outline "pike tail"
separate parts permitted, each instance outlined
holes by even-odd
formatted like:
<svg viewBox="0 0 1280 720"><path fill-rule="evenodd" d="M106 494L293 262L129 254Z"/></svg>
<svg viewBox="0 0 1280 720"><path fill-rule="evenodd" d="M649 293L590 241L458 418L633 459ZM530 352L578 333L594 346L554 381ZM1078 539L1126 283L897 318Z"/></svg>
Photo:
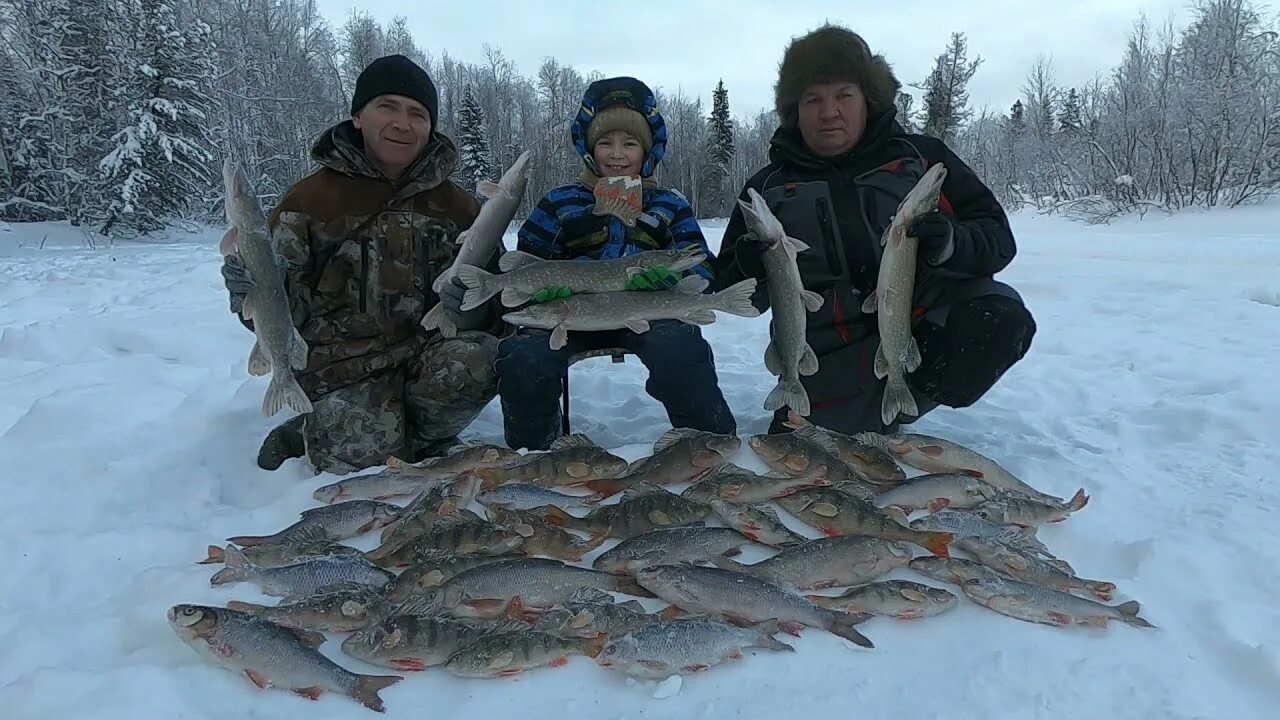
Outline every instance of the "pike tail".
<svg viewBox="0 0 1280 720"><path fill-rule="evenodd" d="M890 375L886 381L882 405L882 420L886 426L892 425L900 414L912 417L919 415L918 406L908 386L904 377Z"/></svg>
<svg viewBox="0 0 1280 720"><path fill-rule="evenodd" d="M917 543L938 557L949 557L949 547L956 537L953 534L940 532L928 532L922 534L926 537L921 537Z"/></svg>
<svg viewBox="0 0 1280 720"><path fill-rule="evenodd" d="M1138 601L1129 601L1114 607L1119 615L1118 619L1126 623L1136 627L1155 628L1157 627L1137 615L1141 608Z"/></svg>
<svg viewBox="0 0 1280 720"><path fill-rule="evenodd" d="M314 409L311 402L291 372L282 372L279 368L273 375L264 398L262 409L264 416L269 417L277 413L285 406L299 413L310 413Z"/></svg>
<svg viewBox="0 0 1280 720"><path fill-rule="evenodd" d="M871 648L875 647L872 641L856 629L855 625L868 619L871 615L865 614L842 613L837 611L831 611L832 624L829 629L832 633L849 640L862 647Z"/></svg>
<svg viewBox="0 0 1280 720"><path fill-rule="evenodd" d="M748 278L714 294L714 308L723 312L744 317L758 317L762 312L752 304L752 297L756 289L757 282L755 278Z"/></svg>
<svg viewBox="0 0 1280 720"><path fill-rule="evenodd" d="M788 407L796 414L803 416L809 415L811 411L811 404L806 391L799 379L789 379L784 377L779 379L778 383L766 398L764 405L765 410L775 411L783 407Z"/></svg>
<svg viewBox="0 0 1280 720"><path fill-rule="evenodd" d="M448 338L456 337L457 331L457 327L450 315L444 308L443 304L437 303L434 307L425 314L421 322L422 327L429 332L438 329L443 337Z"/></svg>
<svg viewBox="0 0 1280 720"><path fill-rule="evenodd" d="M252 565L241 551L230 545L224 549L224 555L226 566L211 577L210 584L214 586L247 580L256 567Z"/></svg>
<svg viewBox="0 0 1280 720"><path fill-rule="evenodd" d="M457 268L457 276L468 289L465 294L460 310L465 311L475 308L487 301L502 289L497 281L498 277L476 266L463 264Z"/></svg>
<svg viewBox="0 0 1280 720"><path fill-rule="evenodd" d="M358 675L355 689L351 692L351 696L365 706L375 711L384 712L384 703L378 694L380 690L384 689L404 679L400 676L384 676Z"/></svg>

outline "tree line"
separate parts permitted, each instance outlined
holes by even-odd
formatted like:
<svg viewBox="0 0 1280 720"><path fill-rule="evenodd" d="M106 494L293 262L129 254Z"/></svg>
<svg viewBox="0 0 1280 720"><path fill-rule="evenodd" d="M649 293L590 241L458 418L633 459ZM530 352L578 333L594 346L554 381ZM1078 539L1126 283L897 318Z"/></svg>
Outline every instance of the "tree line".
<svg viewBox="0 0 1280 720"><path fill-rule="evenodd" d="M244 161L266 207L314 167L308 152L319 132L349 115L349 99L361 68L389 52L408 55L428 70L440 91L440 128L458 142L463 156L455 179L472 190L477 180L496 176L527 148L535 156L523 213L549 188L575 178L581 166L568 131L586 85L600 77L546 58L531 77L521 74L499 48L485 46L482 62L469 63L419 47L402 16L382 25L366 12L352 12L339 28L329 25L312 0L0 0L0 218L12 221L61 220L113 235L145 234L178 222L216 222L221 212L221 161L228 152ZM1082 87L1060 87L1048 59L1037 61L1009 110L972 109L966 87L982 66L956 32L925 79L902 81L919 93L898 96L899 121L909 129L945 139L983 178L1010 210L1030 208L1094 219L1147 209L1240 204L1269 195L1280 186L1280 48L1275 25L1245 0L1198 0L1186 28L1156 28L1139 18L1117 67ZM654 88L669 127L669 147L657 179L683 193L703 218L728 216L741 185L767 160L769 141L778 124L770 108L747 117L732 117L723 81L710 91L711 101L662 87L662 78L642 78Z"/></svg>

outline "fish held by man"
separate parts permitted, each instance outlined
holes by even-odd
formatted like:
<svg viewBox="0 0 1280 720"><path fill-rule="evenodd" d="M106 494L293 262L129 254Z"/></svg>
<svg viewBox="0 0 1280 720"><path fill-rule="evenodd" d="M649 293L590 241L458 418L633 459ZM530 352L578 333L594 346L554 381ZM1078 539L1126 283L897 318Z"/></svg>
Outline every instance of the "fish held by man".
<svg viewBox="0 0 1280 720"><path fill-rule="evenodd" d="M225 212L230 227L219 245L222 255L239 254L254 284L243 302L242 318L252 321L257 340L250 354L247 371L254 376L272 375L262 405L263 415L270 417L286 407L300 413L311 413L314 407L293 373L307 368L309 347L294 325L280 261L275 251L266 217L241 165L229 157L224 160Z"/></svg>

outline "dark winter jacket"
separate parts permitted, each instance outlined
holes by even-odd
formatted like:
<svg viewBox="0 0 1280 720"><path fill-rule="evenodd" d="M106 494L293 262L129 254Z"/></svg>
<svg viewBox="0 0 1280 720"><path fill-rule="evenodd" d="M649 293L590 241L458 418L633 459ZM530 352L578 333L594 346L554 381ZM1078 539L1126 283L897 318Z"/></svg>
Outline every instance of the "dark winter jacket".
<svg viewBox="0 0 1280 720"><path fill-rule="evenodd" d="M678 191L645 184L643 191L643 213L632 228L615 216L593 214L595 199L592 189L581 182L555 187L543 197L518 231L518 249L548 259L573 259L594 260L613 259L651 250L700 246L710 259L711 253L689 203ZM656 106L656 99L647 87L637 83L621 90L630 105L646 117L653 136L653 146L644 161L641 173L646 178L651 176L665 153L667 141L665 121ZM611 101L618 101L619 91L604 87L588 91L571 126L571 140L588 169L595 169L592 154L586 143L587 129L598 107L603 107L602 93L606 93ZM713 277L709 260L692 269L707 279Z"/></svg>
<svg viewBox="0 0 1280 720"><path fill-rule="evenodd" d="M771 139L770 163L748 180L740 198L747 200L746 187L758 190L789 233L810 247L796 258L804 287L823 295L822 309L808 315L807 337L821 364L820 376L805 379L813 403L832 400L859 383L869 371L877 333L875 315L861 312L862 300L875 289L881 253L880 239L905 195L934 163L943 163L948 169L938 207L956 221L953 254L938 267L921 266L915 284L915 317L948 301L977 278L989 277L1006 267L1015 255L1015 242L1006 215L996 198L965 163L938 139L903 132L892 110L870 119L861 142L847 154L836 158L822 158L809 151L796 127L783 125ZM768 290L759 256L740 252L734 243L746 230L740 209L734 208L715 265L717 287L726 287L749 276L760 280L754 300L763 311L768 305ZM858 345L857 352L840 352Z"/></svg>

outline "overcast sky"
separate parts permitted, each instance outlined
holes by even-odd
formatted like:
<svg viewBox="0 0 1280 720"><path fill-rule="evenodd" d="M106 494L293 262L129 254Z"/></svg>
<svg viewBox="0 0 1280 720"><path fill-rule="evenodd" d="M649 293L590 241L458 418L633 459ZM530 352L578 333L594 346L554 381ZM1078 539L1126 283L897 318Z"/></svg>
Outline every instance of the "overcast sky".
<svg viewBox="0 0 1280 720"><path fill-rule="evenodd" d="M334 27L340 27L353 8L364 9L382 21L404 14L420 46L433 57L443 50L465 62L482 62L486 42L501 49L523 75L531 76L545 57L552 56L585 72L597 70L608 75L634 75L652 86L698 94L708 102L717 80L724 79L735 116L772 108L778 62L789 40L830 20L860 33L875 51L885 55L905 87L923 80L953 31L965 32L971 56L980 55L985 60L970 85L971 107L1005 110L1018 97L1027 70L1041 53L1050 57L1061 85L1081 85L1119 64L1128 32L1143 11L1157 28L1171 18L1179 28L1189 22L1188 0L1070 0L1063 2L1012 0L679 0L672 2L579 2L572 0L452 0L431 2L398 0L317 0Z"/></svg>

